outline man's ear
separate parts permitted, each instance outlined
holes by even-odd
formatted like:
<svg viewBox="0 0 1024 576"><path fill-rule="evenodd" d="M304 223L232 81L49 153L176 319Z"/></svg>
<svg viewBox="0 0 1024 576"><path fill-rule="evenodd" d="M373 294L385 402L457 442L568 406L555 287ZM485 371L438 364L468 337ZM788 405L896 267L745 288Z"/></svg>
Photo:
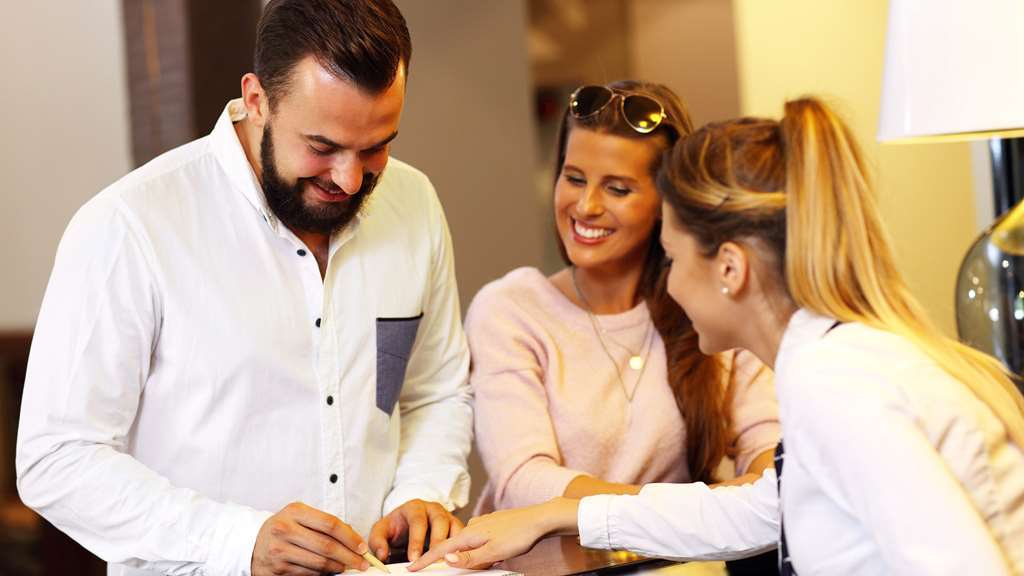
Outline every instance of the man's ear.
<svg viewBox="0 0 1024 576"><path fill-rule="evenodd" d="M269 101L267 95L258 78L255 74L250 72L245 74L241 79L242 99L247 112L247 118L256 126L261 128L266 125L269 117Z"/></svg>
<svg viewBox="0 0 1024 576"><path fill-rule="evenodd" d="M748 286L750 267L750 261L745 247L735 242L724 242L719 248L715 260L715 266L718 276L718 280L723 289L723 293L734 295L739 295Z"/></svg>

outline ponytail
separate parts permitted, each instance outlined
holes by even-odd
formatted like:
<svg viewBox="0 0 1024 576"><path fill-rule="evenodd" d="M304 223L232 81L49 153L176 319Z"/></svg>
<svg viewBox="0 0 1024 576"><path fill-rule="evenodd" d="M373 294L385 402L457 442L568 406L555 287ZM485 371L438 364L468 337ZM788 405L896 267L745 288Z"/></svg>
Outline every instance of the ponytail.
<svg viewBox="0 0 1024 576"><path fill-rule="evenodd" d="M743 237L758 236L780 256L787 291L797 306L845 322L857 322L905 337L969 390L1003 422L1012 441L1024 449L1024 399L1004 367L995 358L941 335L910 292L897 268L890 241L883 227L862 154L847 126L824 103L811 97L787 102L783 121L743 119L707 125L676 147L659 176L659 189L678 217L700 241L706 254L713 254L722 242Z"/></svg>
<svg viewBox="0 0 1024 576"><path fill-rule="evenodd" d="M787 212L785 272L790 295L798 306L846 322L859 322L906 337L991 409L1004 424L1013 442L1024 448L1024 400L1003 366L994 358L941 335L910 292L897 269L888 236L884 231L860 151L848 129L829 108L816 99L807 98L787 103L781 126L786 149Z"/></svg>

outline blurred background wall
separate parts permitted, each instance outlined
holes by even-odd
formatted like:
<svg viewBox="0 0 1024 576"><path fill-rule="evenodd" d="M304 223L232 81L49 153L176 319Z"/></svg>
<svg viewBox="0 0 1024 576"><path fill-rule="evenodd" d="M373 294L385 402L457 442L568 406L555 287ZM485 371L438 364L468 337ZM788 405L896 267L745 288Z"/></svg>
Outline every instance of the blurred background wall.
<svg viewBox="0 0 1024 576"><path fill-rule="evenodd" d="M532 265L550 273L561 267L553 235L550 205L554 130L573 87L631 76L665 83L684 96L697 123L745 114L779 117L784 99L807 93L823 94L839 107L859 138L878 181L881 207L912 289L946 333L954 335L953 296L956 269L972 238L992 220L986 149L955 143L908 147L875 144L887 9L886 0L399 0L415 42L408 99L394 155L424 170L436 185L452 229L463 308L482 285L517 266ZM74 211L99 190L153 155L207 132L227 99L237 96L239 75L247 69L259 0L92 0L85 2L7 2L0 24L0 120L5 138L0 142L0 227L4 231L0 251L0 501L0 574L4 576L6 526L38 526L38 521L18 510L13 489L13 446L20 373L59 237ZM474 462L475 492L483 485L483 470ZM30 558L27 570L43 570L39 562Z"/></svg>
<svg viewBox="0 0 1024 576"><path fill-rule="evenodd" d="M979 231L970 143L917 145L877 144L875 136L878 124L888 3L884 0L847 0L823 2L804 0L737 0L733 1L740 76L740 101L743 114L780 117L784 100L810 93L822 95L835 104L853 129L874 172L882 214L895 245L898 264L916 295L946 335L955 336L954 291L958 265ZM978 192L983 212L992 195L983 188ZM979 168L986 171L988 158L982 155Z"/></svg>
<svg viewBox="0 0 1024 576"><path fill-rule="evenodd" d="M631 61L632 68L629 74L638 78L649 79L665 84L681 95L689 108L694 125L699 126L713 120L736 117L740 112L739 91L733 2L720 0L634 0L626 3L629 10Z"/></svg>
<svg viewBox="0 0 1024 576"><path fill-rule="evenodd" d="M536 141L526 37L528 13L524 1L481 2L477 0L397 0L414 41L405 112L392 154L424 171L431 179L441 197L453 238L460 294L464 309L481 286L517 266L535 265L542 257L546 237L541 210L533 195Z"/></svg>
<svg viewBox="0 0 1024 576"><path fill-rule="evenodd" d="M875 144L887 1L883 0L779 0L770 3L744 0L398 0L414 34L415 51L408 104L395 154L426 170L444 199L459 254L459 278L465 304L480 285L514 266L539 263L550 240L546 223L549 180L536 175L549 168L551 145L535 106L539 91L632 76L662 81L684 96L697 123L741 114L779 115L784 98L819 92L838 104L856 130L878 175L883 209L901 253L901 262L916 291L946 330L952 333L952 278L959 256L977 229L970 145L958 144L911 147ZM44 3L12 3L0 27L0 73L10 80L0 95L0 116L6 137L0 144L0 185L6 201L0 219L9 240L0 245L0 264L7 272L0 304L0 329L17 330L32 328L61 231L79 205L139 162L132 155L132 130L146 118L130 112L129 83L123 13L139 12L141 4L166 5L158 0L94 1L53 10ZM237 74L204 73L220 80L209 93L185 120L184 138L205 133L226 97L237 90ZM202 41L193 42L205 52L182 65L198 74L199 62L217 62L218 50ZM518 223L506 242L494 216L502 213ZM242 19L236 24L248 30L253 21ZM187 2L193 12L207 3Z"/></svg>
<svg viewBox="0 0 1024 576"><path fill-rule="evenodd" d="M59 237L71 216L82 203L131 168L124 41L120 2L113 0L62 3L60 11L48 2L4 2L4 17L0 19L0 77L5 78L0 93L0 123L4 136L0 141L0 190L4 208L0 212L0 225L6 241L0 242L0 267L4 279L0 293L0 329L30 329L34 324Z"/></svg>

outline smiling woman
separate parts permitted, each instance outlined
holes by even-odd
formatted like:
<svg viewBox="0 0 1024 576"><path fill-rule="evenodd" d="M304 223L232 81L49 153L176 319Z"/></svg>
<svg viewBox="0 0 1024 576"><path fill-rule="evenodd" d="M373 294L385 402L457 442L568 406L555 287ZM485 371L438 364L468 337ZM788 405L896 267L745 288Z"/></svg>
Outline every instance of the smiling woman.
<svg viewBox="0 0 1024 576"><path fill-rule="evenodd" d="M607 86L586 86L576 90L564 114L559 138L553 206L558 240L566 267L548 278L533 268L519 268L485 287L475 298L467 316L467 332L473 359L471 382L475 391L476 427L479 449L490 477L476 512L537 504L562 495L573 498L602 493L635 493L646 483L728 480L735 474L719 465L731 455L740 483L757 477L771 462L770 452L778 440L777 412L770 375L752 355L742 352L702 355L687 318L665 293L664 253L660 245L661 209L654 177L662 153L692 127L680 98L662 85L626 80Z"/></svg>
<svg viewBox="0 0 1024 576"><path fill-rule="evenodd" d="M649 245L651 234L659 219L659 201L656 194L645 193L654 191L650 169L664 145L664 141L639 140L587 130L574 130L569 135L566 145L566 159L555 187L556 224L562 246L572 263L582 268L606 267L629 268L635 263L642 262Z"/></svg>

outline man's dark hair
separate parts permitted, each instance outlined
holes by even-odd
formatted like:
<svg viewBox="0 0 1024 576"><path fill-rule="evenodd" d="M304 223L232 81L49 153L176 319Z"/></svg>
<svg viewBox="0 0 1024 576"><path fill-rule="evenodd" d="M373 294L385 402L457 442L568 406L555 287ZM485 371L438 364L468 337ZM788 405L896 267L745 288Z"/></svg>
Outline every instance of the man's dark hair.
<svg viewBox="0 0 1024 576"><path fill-rule="evenodd" d="M271 108L287 92L294 66L305 57L312 55L322 67L337 77L350 81L372 95L382 92L394 83L399 64L403 64L407 74L411 53L411 39L404 17L390 0L271 0L265 8L258 27L255 52L255 72L268 96Z"/></svg>

